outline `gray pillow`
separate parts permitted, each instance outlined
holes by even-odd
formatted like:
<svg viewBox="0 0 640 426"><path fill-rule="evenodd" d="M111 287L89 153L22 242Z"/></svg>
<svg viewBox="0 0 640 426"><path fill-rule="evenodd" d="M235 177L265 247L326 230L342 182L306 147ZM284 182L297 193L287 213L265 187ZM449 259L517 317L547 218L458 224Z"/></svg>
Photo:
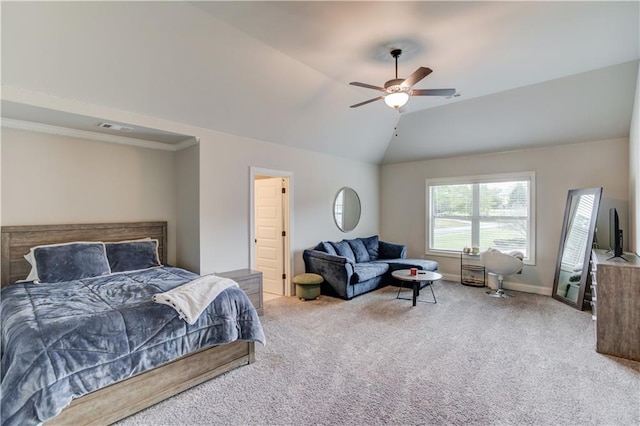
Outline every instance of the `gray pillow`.
<svg viewBox="0 0 640 426"><path fill-rule="evenodd" d="M146 240L126 241L111 243L105 243L108 261L112 272L123 272L139 270L153 267L162 266L158 254L158 239L144 239Z"/></svg>
<svg viewBox="0 0 640 426"><path fill-rule="evenodd" d="M104 243L98 242L94 243L84 242L74 242L65 244L42 246L36 247L32 249L34 262L39 282L48 283L52 283L68 281L110 274L111 271L107 260Z"/></svg>
<svg viewBox="0 0 640 426"><path fill-rule="evenodd" d="M366 247L361 239L352 239L347 241L351 248L354 254L357 263L364 263L370 261L370 257Z"/></svg>

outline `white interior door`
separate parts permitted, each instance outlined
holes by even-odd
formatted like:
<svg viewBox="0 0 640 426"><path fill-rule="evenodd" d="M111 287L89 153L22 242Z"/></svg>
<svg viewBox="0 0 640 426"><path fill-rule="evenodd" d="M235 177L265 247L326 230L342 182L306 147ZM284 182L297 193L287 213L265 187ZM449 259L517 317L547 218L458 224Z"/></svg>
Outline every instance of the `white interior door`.
<svg viewBox="0 0 640 426"><path fill-rule="evenodd" d="M282 177L264 178L255 180L255 259L256 269L263 273L263 291L278 295L284 295L284 238L283 233L284 229L283 216L283 186Z"/></svg>

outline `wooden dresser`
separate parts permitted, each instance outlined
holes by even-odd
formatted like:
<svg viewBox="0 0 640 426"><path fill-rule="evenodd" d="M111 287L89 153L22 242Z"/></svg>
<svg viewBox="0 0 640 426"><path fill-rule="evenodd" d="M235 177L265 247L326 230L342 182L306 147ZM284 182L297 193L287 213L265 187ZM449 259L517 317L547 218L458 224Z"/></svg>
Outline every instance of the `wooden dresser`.
<svg viewBox="0 0 640 426"><path fill-rule="evenodd" d="M625 253L624 257L628 261L618 258L609 259L612 255L604 250L592 250L592 293L593 317L596 322L596 352L633 360L640 361L640 258L634 254Z"/></svg>
<svg viewBox="0 0 640 426"><path fill-rule="evenodd" d="M246 269L238 269L240 270L229 271L216 274L216 275L232 279L237 282L239 286L247 295L257 311L259 315L263 315L263 293L262 272L256 270Z"/></svg>

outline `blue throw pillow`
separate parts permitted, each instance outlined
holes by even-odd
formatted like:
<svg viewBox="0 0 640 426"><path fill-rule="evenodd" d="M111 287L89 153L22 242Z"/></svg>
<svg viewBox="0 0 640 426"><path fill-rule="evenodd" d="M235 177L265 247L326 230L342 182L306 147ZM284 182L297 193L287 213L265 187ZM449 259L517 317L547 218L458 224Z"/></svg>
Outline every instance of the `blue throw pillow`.
<svg viewBox="0 0 640 426"><path fill-rule="evenodd" d="M378 249L379 251L379 237L376 235L366 238L362 238L360 239L363 243L369 255L370 261L378 260L379 256Z"/></svg>
<svg viewBox="0 0 640 426"><path fill-rule="evenodd" d="M328 254L333 255L337 255L337 254L332 244L328 242L324 241L320 243L324 251Z"/></svg>
<svg viewBox="0 0 640 426"><path fill-rule="evenodd" d="M38 281L45 283L56 283L110 274L110 270L106 255L104 243L98 242L94 243L88 242L75 242L71 243L34 247L32 250Z"/></svg>
<svg viewBox="0 0 640 426"><path fill-rule="evenodd" d="M347 240L347 241L351 248L355 256L356 263L364 263L370 261L370 257L368 252L362 240L360 239Z"/></svg>
<svg viewBox="0 0 640 426"><path fill-rule="evenodd" d="M338 242L331 242L331 243L335 249L337 255L342 256L346 258L353 263L356 262L354 254L350 246L345 240Z"/></svg>
<svg viewBox="0 0 640 426"><path fill-rule="evenodd" d="M105 244L108 261L112 272L123 272L139 270L153 267L162 266L158 254L158 239L144 239L146 240L126 241Z"/></svg>

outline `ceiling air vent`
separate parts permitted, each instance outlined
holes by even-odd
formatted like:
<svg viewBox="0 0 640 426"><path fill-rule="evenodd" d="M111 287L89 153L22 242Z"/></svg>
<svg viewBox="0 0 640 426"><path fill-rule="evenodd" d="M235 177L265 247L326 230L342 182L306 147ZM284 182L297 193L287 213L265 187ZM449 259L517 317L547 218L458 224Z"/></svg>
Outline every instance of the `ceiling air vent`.
<svg viewBox="0 0 640 426"><path fill-rule="evenodd" d="M131 128L116 124L103 122L104 123L100 123L98 127L111 130L123 132L132 132L134 128Z"/></svg>

